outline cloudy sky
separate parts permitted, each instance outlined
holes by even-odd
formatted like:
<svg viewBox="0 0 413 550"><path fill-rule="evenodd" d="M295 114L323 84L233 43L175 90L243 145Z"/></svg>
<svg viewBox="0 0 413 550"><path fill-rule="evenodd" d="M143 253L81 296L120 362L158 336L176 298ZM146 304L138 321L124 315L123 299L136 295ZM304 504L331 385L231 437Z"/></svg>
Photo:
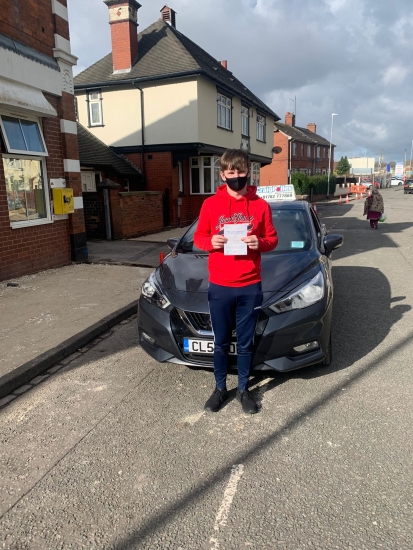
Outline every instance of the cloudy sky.
<svg viewBox="0 0 413 550"><path fill-rule="evenodd" d="M413 0L170 0L168 5L177 12L177 29L218 59L227 59L229 69L284 120L285 112L293 109L296 96L296 125L305 127L309 122L316 122L318 133L329 139L333 112L339 115L334 118L333 141L337 146L335 156L375 156L377 160L382 149L384 161L403 161L405 157L410 160L413 136ZM100 0L68 0L72 50L79 59L75 72L79 72L111 51L107 6ZM138 12L139 30L143 30L159 18L163 0L138 0L142 6Z"/></svg>

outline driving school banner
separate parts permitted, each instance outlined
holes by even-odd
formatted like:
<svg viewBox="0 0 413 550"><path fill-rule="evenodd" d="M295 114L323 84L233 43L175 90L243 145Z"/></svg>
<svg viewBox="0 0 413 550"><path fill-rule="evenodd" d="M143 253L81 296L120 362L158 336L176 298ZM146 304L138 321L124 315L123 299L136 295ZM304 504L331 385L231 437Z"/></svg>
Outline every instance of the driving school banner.
<svg viewBox="0 0 413 550"><path fill-rule="evenodd" d="M295 190L293 185L278 185L274 186L257 186L257 195L265 200L269 202L278 201L283 201L296 200Z"/></svg>

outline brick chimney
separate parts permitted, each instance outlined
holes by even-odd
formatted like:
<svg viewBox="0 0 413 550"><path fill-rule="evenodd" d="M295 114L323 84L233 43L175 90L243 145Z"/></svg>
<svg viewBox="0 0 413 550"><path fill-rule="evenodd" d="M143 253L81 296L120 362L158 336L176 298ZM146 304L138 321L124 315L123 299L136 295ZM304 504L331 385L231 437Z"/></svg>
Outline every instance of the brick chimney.
<svg viewBox="0 0 413 550"><path fill-rule="evenodd" d="M290 112L286 112L285 119L285 124L286 124L293 127L295 126L295 114Z"/></svg>
<svg viewBox="0 0 413 550"><path fill-rule="evenodd" d="M227 69L227 60L222 60L221 63L222 66L226 69Z"/></svg>
<svg viewBox="0 0 413 550"><path fill-rule="evenodd" d="M310 132L315 133L316 133L316 124L314 123L309 123L308 125L307 123L307 128Z"/></svg>
<svg viewBox="0 0 413 550"><path fill-rule="evenodd" d="M138 54L138 35L137 37L138 17L137 13L141 5L135 0L103 0L109 9L109 21L111 29L112 51L113 74L125 73L130 72L132 65Z"/></svg>
<svg viewBox="0 0 413 550"><path fill-rule="evenodd" d="M172 9L166 5L160 10L161 12L161 19L170 25L174 28L176 28L176 12Z"/></svg>

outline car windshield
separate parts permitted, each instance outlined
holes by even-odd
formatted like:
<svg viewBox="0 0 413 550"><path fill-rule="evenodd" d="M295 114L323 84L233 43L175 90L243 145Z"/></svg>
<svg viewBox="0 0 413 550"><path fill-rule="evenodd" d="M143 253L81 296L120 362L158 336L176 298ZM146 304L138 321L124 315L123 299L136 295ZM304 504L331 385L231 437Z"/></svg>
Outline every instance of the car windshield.
<svg viewBox="0 0 413 550"><path fill-rule="evenodd" d="M273 222L277 232L279 241L276 249L267 254L278 254L293 253L301 251L308 251L311 247L311 234L307 212L303 210L281 208L283 209L272 209ZM193 241L197 223L194 223L180 241L178 248L178 252L198 254L207 252L201 250L194 245Z"/></svg>

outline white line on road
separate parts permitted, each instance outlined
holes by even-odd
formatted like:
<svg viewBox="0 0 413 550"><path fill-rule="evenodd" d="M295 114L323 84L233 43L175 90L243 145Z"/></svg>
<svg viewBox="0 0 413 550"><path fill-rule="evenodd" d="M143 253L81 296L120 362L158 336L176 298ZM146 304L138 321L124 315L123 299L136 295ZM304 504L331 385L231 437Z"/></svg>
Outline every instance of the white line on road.
<svg viewBox="0 0 413 550"><path fill-rule="evenodd" d="M232 502L237 490L238 483L244 472L244 467L243 463L238 465L234 465L231 470L231 475L224 493L224 497L215 519L214 528L215 534L210 538L211 550L219 550L220 546L218 538L220 527L224 527L226 526L229 513Z"/></svg>

